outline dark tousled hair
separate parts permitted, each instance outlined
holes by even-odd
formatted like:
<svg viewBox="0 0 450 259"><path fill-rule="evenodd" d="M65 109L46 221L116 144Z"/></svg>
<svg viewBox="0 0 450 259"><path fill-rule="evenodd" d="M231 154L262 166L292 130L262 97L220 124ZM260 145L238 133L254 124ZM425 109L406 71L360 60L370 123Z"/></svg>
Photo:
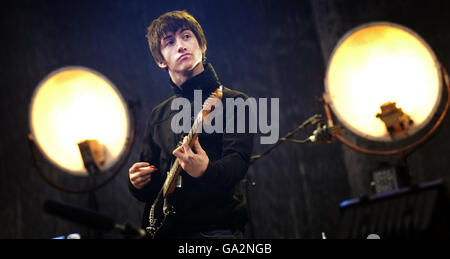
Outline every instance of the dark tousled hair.
<svg viewBox="0 0 450 259"><path fill-rule="evenodd" d="M156 63L164 61L164 58L161 53L161 40L166 34L170 32L174 33L181 28L185 28L191 30L196 37L199 44L200 48L206 47L207 42L202 28L198 22L194 17L184 10L180 11L174 11L168 12L155 19L147 29L146 39L147 38L151 53ZM203 61L207 60L206 59L205 54L203 54Z"/></svg>

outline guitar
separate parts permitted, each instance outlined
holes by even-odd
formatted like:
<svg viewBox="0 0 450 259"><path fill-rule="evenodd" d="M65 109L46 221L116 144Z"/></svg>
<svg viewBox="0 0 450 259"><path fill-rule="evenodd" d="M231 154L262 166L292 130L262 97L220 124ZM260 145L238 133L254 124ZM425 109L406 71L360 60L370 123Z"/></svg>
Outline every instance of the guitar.
<svg viewBox="0 0 450 259"><path fill-rule="evenodd" d="M169 204L167 198L176 188L179 176L182 170L179 159L176 158L170 170L167 174L165 181L160 191L154 201L150 210L149 219L149 227L146 228L147 233L153 238L155 238L164 225L167 219L168 218L175 213L173 206ZM198 138L198 129L201 128L207 117L207 115L211 113L217 105L218 101L222 99L223 93L223 86L220 86L206 99L202 107L202 110L198 113L190 130L187 136L187 142L190 147L192 147L195 139Z"/></svg>

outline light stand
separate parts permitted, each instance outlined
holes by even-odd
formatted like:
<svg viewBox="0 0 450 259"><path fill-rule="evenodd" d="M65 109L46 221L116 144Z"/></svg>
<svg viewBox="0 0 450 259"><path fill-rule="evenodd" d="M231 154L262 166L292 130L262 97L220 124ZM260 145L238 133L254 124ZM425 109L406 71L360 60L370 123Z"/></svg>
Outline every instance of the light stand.
<svg viewBox="0 0 450 259"><path fill-rule="evenodd" d="M330 110L349 131L334 136L344 145L362 154L372 156L367 162L379 160L379 167L371 170L371 186L376 194L366 195L359 198L345 201L340 204L341 213L339 238L365 238L374 234L381 235L381 238L440 238L436 235L444 234L448 239L450 223L448 219L449 206L448 195L444 195L443 181L424 183L412 183L406 159L434 135L446 116L450 105L450 86L447 71L439 62L431 48L417 33L401 25L388 22L371 22L352 29L341 38L330 56L325 79L325 91L323 95L323 104L329 127L335 125ZM445 215L444 220L438 219L438 215ZM443 210L437 210L442 205ZM441 229L434 228L441 225Z"/></svg>
<svg viewBox="0 0 450 259"><path fill-rule="evenodd" d="M323 116L319 114L315 114L306 120L293 130L289 132L283 137L281 138L262 153L257 155L251 156L249 166L253 165L257 161L268 154L280 145L286 141L303 144L303 143L316 142L330 142L332 136L336 132L340 132L341 128L340 126L331 129L322 123ZM249 189L256 186L256 182L249 179L249 175L247 173L245 177L241 182L241 188L245 189L247 195L244 196L247 204L247 213L251 219L250 203L249 199L246 198L250 190ZM309 126L317 124L316 130L314 130L313 134L307 138L303 139L294 139L295 135L304 130ZM250 222L250 232L254 233L252 224Z"/></svg>
<svg viewBox="0 0 450 259"><path fill-rule="evenodd" d="M89 176L92 180L93 186L97 186L97 175L99 172L101 167L104 162L104 151L101 145L95 140L86 140L79 143L78 144L79 149L81 154L84 165L87 171ZM98 203L96 198L95 191L89 191L89 207L95 210L98 210Z"/></svg>
<svg viewBox="0 0 450 259"><path fill-rule="evenodd" d="M443 106L439 116L424 134L411 143L396 148L388 149L381 149L367 148L354 144L343 135L339 133L333 136L348 147L358 152L369 155L382 156L396 156L396 164L391 166L382 165L378 168L372 171L372 186L377 193L382 191L391 190L393 188L386 189L387 187L379 186L387 182L396 188L409 186L411 183L411 179L409 174L409 170L407 166L407 158L434 135L437 130L442 123L448 112L450 105L450 85L448 73L445 68L441 65L441 71L445 88L447 94L447 98ZM323 96L323 105L327 119L327 123L329 127L334 127L334 122L330 108L330 102L325 93Z"/></svg>

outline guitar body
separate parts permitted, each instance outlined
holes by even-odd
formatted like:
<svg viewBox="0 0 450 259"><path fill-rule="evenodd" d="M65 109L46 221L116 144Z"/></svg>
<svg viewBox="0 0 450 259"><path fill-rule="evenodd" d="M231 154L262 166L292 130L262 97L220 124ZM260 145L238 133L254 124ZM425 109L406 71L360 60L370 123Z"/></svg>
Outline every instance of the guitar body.
<svg viewBox="0 0 450 259"><path fill-rule="evenodd" d="M149 227L146 228L148 234L154 239L159 237L160 233L164 233L164 230L170 227L170 218L176 213L174 208L170 203L170 194L174 192L176 187L178 178L182 170L178 157L173 164L170 170L167 174L165 181L151 208L149 218ZM214 109L216 100L221 100L223 88L221 85L204 103L202 109L197 116L192 127L187 136L187 142L190 147L192 147L195 139L198 137L197 131L198 127L202 127L203 119Z"/></svg>

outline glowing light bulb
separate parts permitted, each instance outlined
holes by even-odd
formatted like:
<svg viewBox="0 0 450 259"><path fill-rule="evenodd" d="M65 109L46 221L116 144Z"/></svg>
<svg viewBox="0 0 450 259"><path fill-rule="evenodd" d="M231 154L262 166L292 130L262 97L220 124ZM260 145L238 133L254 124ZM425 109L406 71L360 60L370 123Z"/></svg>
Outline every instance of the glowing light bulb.
<svg viewBox="0 0 450 259"><path fill-rule="evenodd" d="M379 22L367 24L354 29L345 35L335 49L330 59L325 80L325 88L331 107L338 118L349 130L362 137L378 141L392 141L383 121L376 116L383 104L390 102L396 103L414 122L407 134L412 135L426 125L435 113L441 97L442 82L439 63L431 49L417 34L402 26L390 23Z"/></svg>
<svg viewBox="0 0 450 259"><path fill-rule="evenodd" d="M68 67L53 72L40 83L34 93L30 108L30 124L31 132L35 141L42 152L51 162L60 168L76 175L87 176L78 146L78 142L89 139L94 139L104 146L105 152L105 163L102 171L110 169L120 157L125 148L130 129L128 108L126 104L118 91L111 82L99 73L83 67Z"/></svg>

